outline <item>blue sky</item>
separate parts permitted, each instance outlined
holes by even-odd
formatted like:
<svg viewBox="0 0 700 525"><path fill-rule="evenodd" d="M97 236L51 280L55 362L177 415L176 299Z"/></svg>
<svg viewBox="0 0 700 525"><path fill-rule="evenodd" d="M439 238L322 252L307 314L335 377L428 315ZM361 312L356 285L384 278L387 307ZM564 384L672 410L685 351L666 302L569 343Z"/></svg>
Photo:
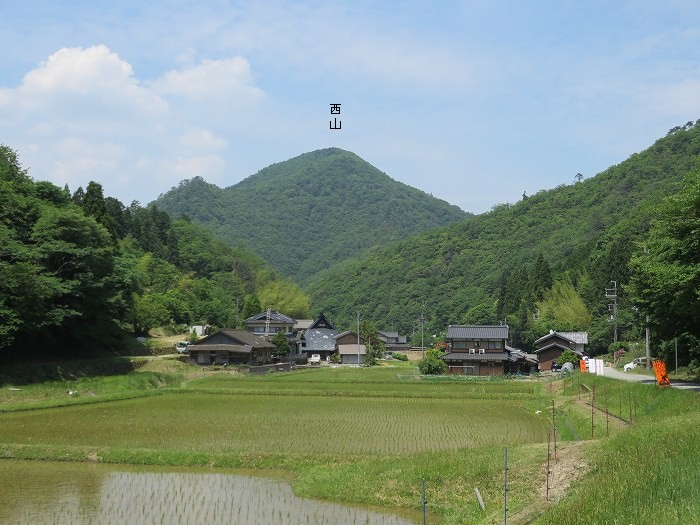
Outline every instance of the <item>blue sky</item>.
<svg viewBox="0 0 700 525"><path fill-rule="evenodd" d="M75 189L93 179L103 184L106 195L146 204L184 179L198 176L225 188L267 166L315 149L334 146L353 151L392 177L473 212L488 211L494 204L518 201L523 195L571 182L578 171L588 178L652 144L672 127L700 118L700 4L696 1L567 1L317 2L158 1L5 0L0 37L0 142L16 150L32 177ZM341 103L342 130L329 130L330 103Z"/></svg>

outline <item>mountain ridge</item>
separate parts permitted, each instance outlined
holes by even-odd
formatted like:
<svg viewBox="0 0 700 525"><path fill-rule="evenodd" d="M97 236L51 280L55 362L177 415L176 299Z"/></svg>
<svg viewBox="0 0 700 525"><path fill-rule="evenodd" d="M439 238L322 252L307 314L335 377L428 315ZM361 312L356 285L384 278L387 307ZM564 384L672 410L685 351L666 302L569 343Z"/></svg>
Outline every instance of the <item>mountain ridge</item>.
<svg viewBox="0 0 700 525"><path fill-rule="evenodd" d="M358 311L368 318L380 320L381 326L409 333L414 330L424 302L430 332L437 333L448 325L469 320L468 311L477 307L489 313L488 322L509 322L516 333L529 331L541 298L530 296L528 281L532 281L535 260L542 255L560 284L583 299L595 322L589 326L576 328L591 330L595 344L601 345L612 334L603 290L614 280L624 288L630 277L628 261L649 226L653 207L663 196L676 191L676 184L700 162L700 124L674 130L645 150L595 176L576 183L541 191L514 204L498 204L489 212L371 250L361 257L342 262L316 275L305 288L311 297L313 309L326 311L341 323L350 323ZM628 310L628 324L639 323Z"/></svg>
<svg viewBox="0 0 700 525"><path fill-rule="evenodd" d="M172 216L187 215L211 229L221 238L234 245L243 244L255 251L277 269L303 283L316 273L351 255L356 255L371 247L394 241L471 216L457 207L417 189L393 179L353 153L337 148L327 148L302 154L286 161L270 165L236 184L222 189L199 178L184 181L157 199L154 203Z"/></svg>

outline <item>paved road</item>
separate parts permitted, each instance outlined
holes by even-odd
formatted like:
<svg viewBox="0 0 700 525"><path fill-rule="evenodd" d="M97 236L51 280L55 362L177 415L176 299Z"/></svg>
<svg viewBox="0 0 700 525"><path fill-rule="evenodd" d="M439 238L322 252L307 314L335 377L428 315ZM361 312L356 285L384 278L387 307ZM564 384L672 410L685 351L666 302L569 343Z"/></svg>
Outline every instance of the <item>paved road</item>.
<svg viewBox="0 0 700 525"><path fill-rule="evenodd" d="M648 384L656 384L656 379L652 376L645 375L628 372L622 372L610 367L604 367L604 376L625 381L636 381ZM671 381L672 386L676 388L700 392L700 384L674 381Z"/></svg>

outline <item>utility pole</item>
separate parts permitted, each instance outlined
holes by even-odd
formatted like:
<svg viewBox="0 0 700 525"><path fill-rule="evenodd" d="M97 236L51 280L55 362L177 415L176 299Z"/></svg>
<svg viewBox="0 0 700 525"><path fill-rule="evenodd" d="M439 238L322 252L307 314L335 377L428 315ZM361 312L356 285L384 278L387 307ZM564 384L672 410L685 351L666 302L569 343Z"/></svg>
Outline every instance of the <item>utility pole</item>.
<svg viewBox="0 0 700 525"><path fill-rule="evenodd" d="M611 312L611 319L614 323L614 338L613 342L617 342L618 338L617 327L617 296L618 298L617 289L617 281L610 281L613 287L605 289L605 297L613 301L608 305Z"/></svg>
<svg viewBox="0 0 700 525"><path fill-rule="evenodd" d="M424 325L426 321L426 319L424 313L425 307L425 303L421 303L421 311L420 316L418 320L421 324L421 346L422 358L425 358L424 351Z"/></svg>
<svg viewBox="0 0 700 525"><path fill-rule="evenodd" d="M360 365L360 313L358 310L357 315L357 363L359 367Z"/></svg>
<svg viewBox="0 0 700 525"><path fill-rule="evenodd" d="M651 366L650 343L650 327L649 325L650 321L650 317L647 313L645 319L646 320L645 341L645 349L646 363L645 367L648 372Z"/></svg>

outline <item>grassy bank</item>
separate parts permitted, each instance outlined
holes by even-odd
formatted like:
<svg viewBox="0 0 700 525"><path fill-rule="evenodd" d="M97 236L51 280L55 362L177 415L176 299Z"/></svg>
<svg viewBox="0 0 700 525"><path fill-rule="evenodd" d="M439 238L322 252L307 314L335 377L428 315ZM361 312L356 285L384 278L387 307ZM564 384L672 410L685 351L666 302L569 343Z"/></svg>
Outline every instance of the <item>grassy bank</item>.
<svg viewBox="0 0 700 525"><path fill-rule="evenodd" d="M657 389L648 385L622 384L589 375L552 383L512 381L440 383L401 379L406 369L319 369L256 377L227 372L209 373L173 360L151 361L130 375L94 379L93 396L84 396L71 402L132 394L136 399L48 409L57 385L44 383L46 398L31 401L35 409L45 403L46 410L0 414L0 455L5 458L48 459L118 463L269 469L283 469L294 474L294 491L303 496L418 510L422 478L427 480L429 509L445 518L447 524L469 523L486 524L502 522L503 446L509 445L509 523L655 523L660 505L678 504L686 516L698 517L698 469L691 458L700 457L698 433L698 413L693 404L697 394ZM551 426L551 400L556 404L560 462L553 466L561 480L551 478L552 492L561 491L575 478L580 477L559 504L545 502L547 446L546 435ZM633 424L615 419L606 433L603 391L612 405L613 392L626 401L620 415L629 417L629 400L634 399ZM595 440L590 440L590 410L585 395L596 385ZM478 487L487 505L486 512L477 507L473 488ZM692 523L681 520L671 513L671 523ZM601 510L590 510L592 500Z"/></svg>
<svg viewBox="0 0 700 525"><path fill-rule="evenodd" d="M582 375L576 378L589 388L595 386L597 394L608 391L611 398L623 398L622 418L629 419L631 398L632 424L623 432L616 434L601 442L592 456L591 471L562 502L549 510L534 523L545 525L644 524L664 523L681 524L700 523L700 415L698 394L674 389L659 389L655 386L632 383L622 385L611 379ZM596 406L604 410L604 398L599 394Z"/></svg>

